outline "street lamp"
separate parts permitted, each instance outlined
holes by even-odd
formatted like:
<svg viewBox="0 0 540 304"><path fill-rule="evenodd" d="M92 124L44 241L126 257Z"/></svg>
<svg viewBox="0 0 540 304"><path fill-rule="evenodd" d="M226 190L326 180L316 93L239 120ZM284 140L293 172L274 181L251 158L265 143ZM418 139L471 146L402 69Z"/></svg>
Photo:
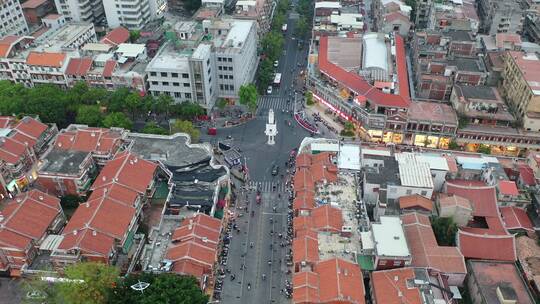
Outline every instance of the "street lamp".
<svg viewBox="0 0 540 304"><path fill-rule="evenodd" d="M144 293L144 290L150 286L150 283L138 281L138 283L132 285L129 287L136 291L141 291L139 292Z"/></svg>

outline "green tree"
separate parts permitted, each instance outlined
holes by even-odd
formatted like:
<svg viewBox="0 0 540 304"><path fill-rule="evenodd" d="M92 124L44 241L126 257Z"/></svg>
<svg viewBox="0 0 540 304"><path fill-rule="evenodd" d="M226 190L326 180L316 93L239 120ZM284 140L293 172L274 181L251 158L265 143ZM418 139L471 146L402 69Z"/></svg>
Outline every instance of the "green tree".
<svg viewBox="0 0 540 304"><path fill-rule="evenodd" d="M143 106L142 99L140 95L136 92L132 92L127 96L125 101L127 109L129 110L132 115L132 118L135 119L135 115L140 111Z"/></svg>
<svg viewBox="0 0 540 304"><path fill-rule="evenodd" d="M50 84L45 85L40 85L28 90L28 94L25 96L26 100L22 105L22 112L28 114L33 114L38 115L44 122L51 123L57 123L59 127L64 127L73 122L76 114L76 105L70 102L66 96L66 93L57 86Z"/></svg>
<svg viewBox="0 0 540 304"><path fill-rule="evenodd" d="M264 92L269 84L272 82L273 78L273 65L272 61L268 58L266 58L262 61L261 61L257 75L257 78L259 86L259 92Z"/></svg>
<svg viewBox="0 0 540 304"><path fill-rule="evenodd" d="M349 121L346 121L344 124L344 126L345 130L352 131L354 132L355 128L354 124Z"/></svg>
<svg viewBox="0 0 540 304"><path fill-rule="evenodd" d="M120 112L114 112L105 116L103 120L103 126L107 128L114 127L118 127L123 128L129 130L133 127L133 123L132 122L124 113Z"/></svg>
<svg viewBox="0 0 540 304"><path fill-rule="evenodd" d="M159 126L154 122L148 122L141 131L143 133L149 134L166 135L168 134L168 131L164 128Z"/></svg>
<svg viewBox="0 0 540 304"><path fill-rule="evenodd" d="M272 61L278 60L279 57L283 51L284 41L283 37L281 33L275 31L271 31L264 36L261 41L261 45L263 53Z"/></svg>
<svg viewBox="0 0 540 304"><path fill-rule="evenodd" d="M219 99L216 105L219 108L217 109L223 110L227 106L228 102L226 99L222 98L220 99Z"/></svg>
<svg viewBox="0 0 540 304"><path fill-rule="evenodd" d="M82 304L93 303L108 303L108 300L111 295L112 288L119 276L119 272L116 267L107 265L102 263L86 262L82 262L67 267L65 270L65 277L70 280L62 283L57 283L57 289L58 295L63 301L62 303ZM76 281L81 279L83 282Z"/></svg>
<svg viewBox="0 0 540 304"><path fill-rule="evenodd" d="M491 148L489 146L482 144L480 144L477 150L478 153L487 154L491 154Z"/></svg>
<svg viewBox="0 0 540 304"><path fill-rule="evenodd" d="M246 105L250 110L250 111L254 112L256 110L257 106L257 102L258 94L255 85L251 84L246 84L248 85L242 85L239 90L239 100L240 104Z"/></svg>
<svg viewBox="0 0 540 304"><path fill-rule="evenodd" d="M453 150L458 150L459 148L459 144L454 140L452 140L449 142L448 149Z"/></svg>
<svg viewBox="0 0 540 304"><path fill-rule="evenodd" d="M164 303L187 304L204 304L208 303L208 296L201 291L195 278L191 276L182 276L170 273L154 274L145 272L138 274L130 274L124 279L119 281L113 292L109 302L121 304L145 304ZM145 282L151 284L142 292L135 291L129 287L139 282Z"/></svg>
<svg viewBox="0 0 540 304"><path fill-rule="evenodd" d="M272 30L278 32L276 31L281 31L283 25L286 21L286 18L285 13L278 10L278 12L276 13L272 22Z"/></svg>
<svg viewBox="0 0 540 304"><path fill-rule="evenodd" d="M0 114L5 115L9 115L21 113L23 111L22 107L28 93L28 89L21 84L14 84L9 81L0 81Z"/></svg>
<svg viewBox="0 0 540 304"><path fill-rule="evenodd" d="M433 231L436 237L437 241L440 246L455 246L455 242L456 234L458 229L452 218L431 217L431 223Z"/></svg>
<svg viewBox="0 0 540 304"><path fill-rule="evenodd" d="M166 117L168 120L171 107L174 102L173 98L170 96L166 94L162 94L155 100L154 111L159 114L164 114Z"/></svg>
<svg viewBox="0 0 540 304"><path fill-rule="evenodd" d="M309 107L310 106L315 104L313 97L313 96L312 92L308 91L305 93L306 103Z"/></svg>
<svg viewBox="0 0 540 304"><path fill-rule="evenodd" d="M80 124L86 124L90 126L97 127L101 125L103 119L103 115L100 110L99 106L95 105L80 105L77 110L76 122Z"/></svg>
<svg viewBox="0 0 540 304"><path fill-rule="evenodd" d="M126 99L130 93L129 89L125 88L120 88L116 90L109 96L109 97L105 103L107 107L108 112L121 112L125 110L126 108L126 102L125 104Z"/></svg>
<svg viewBox="0 0 540 304"><path fill-rule="evenodd" d="M198 142L198 140L200 136L200 131L194 127L191 121L181 120L176 120L172 128L173 133L177 133L179 132L188 134L191 138L191 142Z"/></svg>
<svg viewBox="0 0 540 304"><path fill-rule="evenodd" d="M309 29L308 21L307 20L305 16L303 16L299 18L296 24L295 32L298 37L300 38L304 38L307 33Z"/></svg>
<svg viewBox="0 0 540 304"><path fill-rule="evenodd" d="M24 295L21 303L33 304L52 303L58 303L57 290L55 284L51 284L47 282L42 280L39 276L35 276L24 279L21 283L22 290Z"/></svg>
<svg viewBox="0 0 540 304"><path fill-rule="evenodd" d="M142 33L138 30L133 30L129 32L130 36L129 37L131 43L136 43L139 38L140 38L141 34Z"/></svg>

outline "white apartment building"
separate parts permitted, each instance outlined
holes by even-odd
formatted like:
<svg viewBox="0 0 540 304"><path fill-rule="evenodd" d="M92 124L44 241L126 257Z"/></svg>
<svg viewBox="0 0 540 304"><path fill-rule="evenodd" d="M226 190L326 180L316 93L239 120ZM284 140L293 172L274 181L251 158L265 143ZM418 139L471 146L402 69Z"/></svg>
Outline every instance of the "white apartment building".
<svg viewBox="0 0 540 304"><path fill-rule="evenodd" d="M166 94L174 98L176 102L190 101L195 102L208 109L212 108L218 98L227 98L234 99L238 98L238 91L241 85L252 82L257 66L257 56L256 52L257 38L257 27L255 21L247 20L220 20L216 21L204 20L201 32L194 22L182 22L174 26L178 40L167 43L148 65L146 69L149 92L155 96Z"/></svg>
<svg viewBox="0 0 540 304"><path fill-rule="evenodd" d="M28 33L28 28L27 23L22 10L19 0L4 0L0 2L0 38L9 35L22 35Z"/></svg>
<svg viewBox="0 0 540 304"><path fill-rule="evenodd" d="M110 28L115 28L119 26L123 26L131 30L140 30L150 21L162 17L167 8L167 4L166 0L140 0L136 1L130 0L107 0L103 2L108 25Z"/></svg>
<svg viewBox="0 0 540 304"><path fill-rule="evenodd" d="M54 0L58 13L64 16L67 22L68 21L89 22L97 24L103 20L104 16L104 9L102 0ZM104 2L112 2L112 0L107 0Z"/></svg>

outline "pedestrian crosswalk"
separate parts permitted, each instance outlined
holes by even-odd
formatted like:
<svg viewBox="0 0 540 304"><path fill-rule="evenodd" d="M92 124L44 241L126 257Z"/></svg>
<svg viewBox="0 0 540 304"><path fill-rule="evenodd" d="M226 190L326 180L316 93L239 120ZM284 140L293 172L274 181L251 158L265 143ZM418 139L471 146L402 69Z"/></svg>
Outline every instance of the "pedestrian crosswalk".
<svg viewBox="0 0 540 304"><path fill-rule="evenodd" d="M261 181L263 182L255 181L249 181L248 183L248 187L254 189L260 189L261 192L284 192L286 191L286 187L284 183L283 182L269 181Z"/></svg>
<svg viewBox="0 0 540 304"><path fill-rule="evenodd" d="M272 109L275 111L282 110L287 110L292 111L294 108L294 97L288 98L288 97L268 95L263 96L259 97L258 106L258 111Z"/></svg>

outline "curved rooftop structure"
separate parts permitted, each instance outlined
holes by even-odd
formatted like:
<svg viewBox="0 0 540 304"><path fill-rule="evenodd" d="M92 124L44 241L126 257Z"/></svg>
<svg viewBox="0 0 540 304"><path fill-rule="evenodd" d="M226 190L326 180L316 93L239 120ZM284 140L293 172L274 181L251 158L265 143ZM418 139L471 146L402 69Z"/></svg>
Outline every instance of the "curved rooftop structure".
<svg viewBox="0 0 540 304"><path fill-rule="evenodd" d="M363 48L364 52L362 57L362 68L364 69L377 68L388 72L388 58L387 54L388 52L386 44L384 40L384 35L382 40L381 37L378 33L369 33L362 36L363 43Z"/></svg>

